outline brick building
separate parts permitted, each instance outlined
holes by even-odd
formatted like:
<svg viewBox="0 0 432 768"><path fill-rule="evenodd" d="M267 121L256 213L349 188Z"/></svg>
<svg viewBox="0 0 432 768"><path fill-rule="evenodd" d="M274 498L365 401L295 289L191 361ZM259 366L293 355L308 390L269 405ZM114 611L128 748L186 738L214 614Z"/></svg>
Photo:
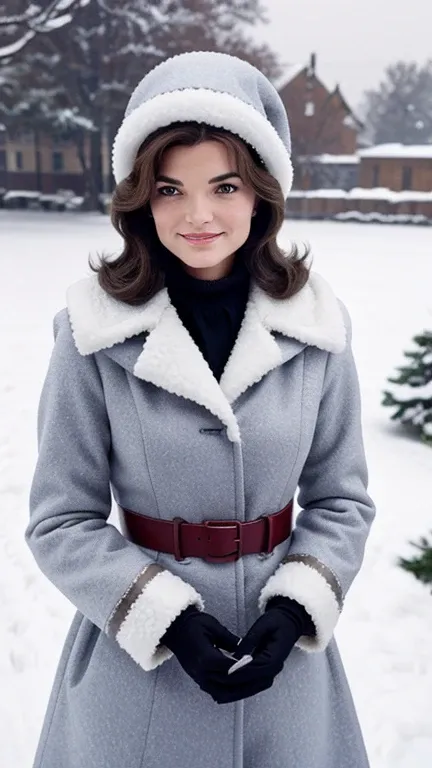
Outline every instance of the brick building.
<svg viewBox="0 0 432 768"><path fill-rule="evenodd" d="M293 147L293 160L295 168L295 186L302 188L329 186L325 179L331 173L334 179L336 169L331 169L331 156L335 157L334 165L344 166L345 172L351 156L354 171L358 162L355 156L358 144L358 135L363 126L346 101L338 85L330 91L318 76L316 69L316 55L312 54L308 65L292 65L274 84L285 106L290 122ZM326 157L325 168L322 168L321 155Z"/></svg>
<svg viewBox="0 0 432 768"><path fill-rule="evenodd" d="M44 194L52 194L61 189L70 190L81 196L84 191L84 176L76 145L70 142L57 140L47 135L36 135L30 131L25 131L9 136L5 130L0 128L0 188L8 190L21 190L38 191ZM106 146L103 152L104 175L106 184L108 184L110 158ZM88 143L83 149L87 163L89 156L89 148Z"/></svg>
<svg viewBox="0 0 432 768"><path fill-rule="evenodd" d="M418 145L384 144L359 151L360 162L359 177L359 186L369 188L383 187L396 191L407 191L412 190L426 192L432 192L432 145Z"/></svg>
<svg viewBox="0 0 432 768"><path fill-rule="evenodd" d="M358 151L359 165L359 182L357 186L346 191L341 188L330 189L296 190L290 195L287 205L287 215L294 218L331 218L335 216L349 217L360 220L393 221L420 223L432 223L432 145L417 145L385 144Z"/></svg>

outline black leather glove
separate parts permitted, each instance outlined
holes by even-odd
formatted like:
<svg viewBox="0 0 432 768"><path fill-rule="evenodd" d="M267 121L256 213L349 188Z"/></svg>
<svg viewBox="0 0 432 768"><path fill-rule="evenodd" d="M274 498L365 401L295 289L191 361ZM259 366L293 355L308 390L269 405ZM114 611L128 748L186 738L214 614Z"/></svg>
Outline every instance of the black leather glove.
<svg viewBox="0 0 432 768"><path fill-rule="evenodd" d="M211 695L214 700L223 695L225 687L230 692L234 686L232 679L233 675L228 676L228 670L235 662L223 655L219 648L232 652L237 648L240 638L229 631L213 616L196 608L196 606L188 606L171 624L160 641L174 653L183 669L198 685L202 690Z"/></svg>
<svg viewBox="0 0 432 768"><path fill-rule="evenodd" d="M216 693L218 703L228 703L255 695L271 687L277 674L282 671L286 659L297 641L301 635L315 635L315 628L311 618L303 606L294 600L284 597L276 596L268 601L264 612L252 626L234 652L234 656L239 659L246 654L253 655L253 661L228 676L231 682L237 684L230 687L226 686Z"/></svg>

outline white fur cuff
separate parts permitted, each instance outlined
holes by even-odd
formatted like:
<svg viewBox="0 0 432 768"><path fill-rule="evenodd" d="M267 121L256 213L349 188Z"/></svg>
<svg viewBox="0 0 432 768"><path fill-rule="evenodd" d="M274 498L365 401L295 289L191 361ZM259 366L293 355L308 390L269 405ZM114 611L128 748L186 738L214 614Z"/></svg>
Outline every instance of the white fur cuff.
<svg viewBox="0 0 432 768"><path fill-rule="evenodd" d="M340 614L337 597L327 581L313 566L300 562L282 563L276 571L269 579L261 591L259 598L259 610L263 613L267 602L273 596L280 595L294 599L304 607L310 615L316 628L316 633L313 637L301 636L295 644L303 650L311 652L318 652L325 649L332 636Z"/></svg>
<svg viewBox="0 0 432 768"><path fill-rule="evenodd" d="M190 585L169 571L164 570L151 579L133 603L116 635L116 639L120 646L146 671L151 671L174 655L166 646L159 646L160 639L177 616L189 605L196 605L200 610L204 610L204 603L199 593Z"/></svg>

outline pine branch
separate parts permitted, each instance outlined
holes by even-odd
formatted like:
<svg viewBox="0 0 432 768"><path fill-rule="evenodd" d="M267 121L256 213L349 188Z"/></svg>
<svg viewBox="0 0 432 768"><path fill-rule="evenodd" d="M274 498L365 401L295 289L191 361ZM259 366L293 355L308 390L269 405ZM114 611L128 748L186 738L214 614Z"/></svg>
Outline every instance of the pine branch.
<svg viewBox="0 0 432 768"><path fill-rule="evenodd" d="M421 537L419 544L411 541L409 543L422 553L421 555L410 559L404 558L398 558L398 565L406 571L411 573L419 580L423 583L432 583L432 540L428 541L426 537Z"/></svg>

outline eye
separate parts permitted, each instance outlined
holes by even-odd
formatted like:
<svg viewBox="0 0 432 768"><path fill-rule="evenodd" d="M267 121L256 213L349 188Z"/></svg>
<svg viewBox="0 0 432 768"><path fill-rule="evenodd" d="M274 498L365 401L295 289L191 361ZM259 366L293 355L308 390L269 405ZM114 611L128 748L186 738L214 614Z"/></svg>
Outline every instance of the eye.
<svg viewBox="0 0 432 768"><path fill-rule="evenodd" d="M169 197L172 196L177 196L175 195L169 194L168 195L167 190L177 192L178 190L174 187L170 186L167 186L163 187L159 187L157 190L157 194L158 194Z"/></svg>
<svg viewBox="0 0 432 768"><path fill-rule="evenodd" d="M222 192L222 194L231 194L231 192L226 192L227 188L231 188L234 192L238 190L238 187L233 184L229 183L223 183L225 184L221 184L218 188L218 190L225 189L225 192Z"/></svg>

